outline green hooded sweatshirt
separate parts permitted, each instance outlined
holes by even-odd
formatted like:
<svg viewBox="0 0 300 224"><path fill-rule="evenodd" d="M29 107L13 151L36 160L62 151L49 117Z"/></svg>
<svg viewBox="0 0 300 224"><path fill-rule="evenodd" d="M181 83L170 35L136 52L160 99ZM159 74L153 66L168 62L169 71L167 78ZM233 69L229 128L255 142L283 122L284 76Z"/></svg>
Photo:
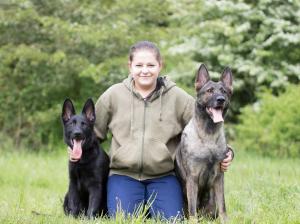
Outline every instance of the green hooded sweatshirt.
<svg viewBox="0 0 300 224"><path fill-rule="evenodd" d="M192 117L194 105L194 99L174 83L165 77L158 78L158 84L156 90L144 100L139 93L134 90L132 78L130 76L122 82L112 86L103 93L97 101L96 106L96 116L95 131L98 138L105 140L108 130L112 133L112 140L109 154L110 158L110 175L116 174L129 176L138 180L142 180L160 177L166 175L173 174L174 168L175 151L180 139L182 130Z"/></svg>

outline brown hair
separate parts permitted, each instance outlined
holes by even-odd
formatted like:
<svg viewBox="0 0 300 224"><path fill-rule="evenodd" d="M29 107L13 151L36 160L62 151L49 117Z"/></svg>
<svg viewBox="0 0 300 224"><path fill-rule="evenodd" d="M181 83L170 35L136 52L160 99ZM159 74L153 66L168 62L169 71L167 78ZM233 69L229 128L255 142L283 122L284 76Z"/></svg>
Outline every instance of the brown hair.
<svg viewBox="0 0 300 224"><path fill-rule="evenodd" d="M162 62L162 58L159 50L157 46L153 43L149 41L141 41L131 46L129 53L129 62L132 62L135 51L136 53L139 50L143 50L145 49L153 51L153 52L155 55L158 62L160 63Z"/></svg>

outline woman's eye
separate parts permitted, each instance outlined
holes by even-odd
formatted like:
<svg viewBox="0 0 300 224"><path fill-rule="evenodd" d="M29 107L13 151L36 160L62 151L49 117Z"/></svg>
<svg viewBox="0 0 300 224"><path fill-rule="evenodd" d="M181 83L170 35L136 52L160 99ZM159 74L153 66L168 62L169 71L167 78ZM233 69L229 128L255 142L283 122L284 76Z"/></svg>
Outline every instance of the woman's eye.
<svg viewBox="0 0 300 224"><path fill-rule="evenodd" d="M138 64L134 66L138 67L142 67L142 65Z"/></svg>
<svg viewBox="0 0 300 224"><path fill-rule="evenodd" d="M149 67L154 67L156 65L151 64L149 65L147 66Z"/></svg>

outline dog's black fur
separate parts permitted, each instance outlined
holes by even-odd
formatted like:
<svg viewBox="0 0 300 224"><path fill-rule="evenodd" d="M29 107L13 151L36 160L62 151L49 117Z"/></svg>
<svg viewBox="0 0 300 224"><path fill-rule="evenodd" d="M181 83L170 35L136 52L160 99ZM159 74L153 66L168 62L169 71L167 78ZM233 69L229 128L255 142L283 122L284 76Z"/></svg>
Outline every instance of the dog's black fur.
<svg viewBox="0 0 300 224"><path fill-rule="evenodd" d="M109 158L99 145L98 141L93 131L95 119L95 110L93 101L90 99L87 100L80 115L75 115L75 110L72 102L70 99L66 99L63 105L62 114L62 120L64 132L64 139L66 144L71 148L79 147L82 153L79 161L73 162L69 160L69 189L65 196L63 207L66 215L70 215L77 217L80 215L84 215L90 218L94 218L96 216L107 214L106 193L106 186L109 169Z"/></svg>
<svg viewBox="0 0 300 224"><path fill-rule="evenodd" d="M225 69L221 77L219 82L215 82L211 81L205 65L201 65L197 73L195 84L197 95L195 107L195 111L193 117L184 130L181 137L181 141L176 152L176 171L182 183L183 187L186 205L186 213L190 216L194 217L199 213L214 218L219 215L224 223L227 218L225 205L224 192L224 174L220 169L220 163L225 158L228 151L223 126L224 117L229 106L230 98L232 94L232 74L229 68Z"/></svg>

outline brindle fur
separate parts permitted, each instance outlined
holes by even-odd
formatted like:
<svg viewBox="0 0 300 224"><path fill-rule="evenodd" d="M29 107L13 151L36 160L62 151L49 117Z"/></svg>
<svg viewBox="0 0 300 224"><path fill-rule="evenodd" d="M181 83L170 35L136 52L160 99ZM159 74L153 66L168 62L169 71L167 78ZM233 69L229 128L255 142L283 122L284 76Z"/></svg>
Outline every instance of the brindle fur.
<svg viewBox="0 0 300 224"><path fill-rule="evenodd" d="M225 222L227 218L224 195L224 174L220 169L220 162L225 158L228 151L223 126L223 121L215 124L207 112L206 107L222 106L223 110L223 118L228 108L230 99L232 92L232 74L229 68L225 69L221 77L219 82L214 82L210 80L208 72L205 65L201 65L197 73L195 85L197 93L197 97L195 105L195 111L193 117L185 128L182 134L181 141L177 149L176 156L176 170L182 184L185 198L185 214L191 217L196 216L198 211L202 215L208 216L212 218L216 218L220 216L222 222ZM221 98L225 101L221 103L217 100Z"/></svg>

